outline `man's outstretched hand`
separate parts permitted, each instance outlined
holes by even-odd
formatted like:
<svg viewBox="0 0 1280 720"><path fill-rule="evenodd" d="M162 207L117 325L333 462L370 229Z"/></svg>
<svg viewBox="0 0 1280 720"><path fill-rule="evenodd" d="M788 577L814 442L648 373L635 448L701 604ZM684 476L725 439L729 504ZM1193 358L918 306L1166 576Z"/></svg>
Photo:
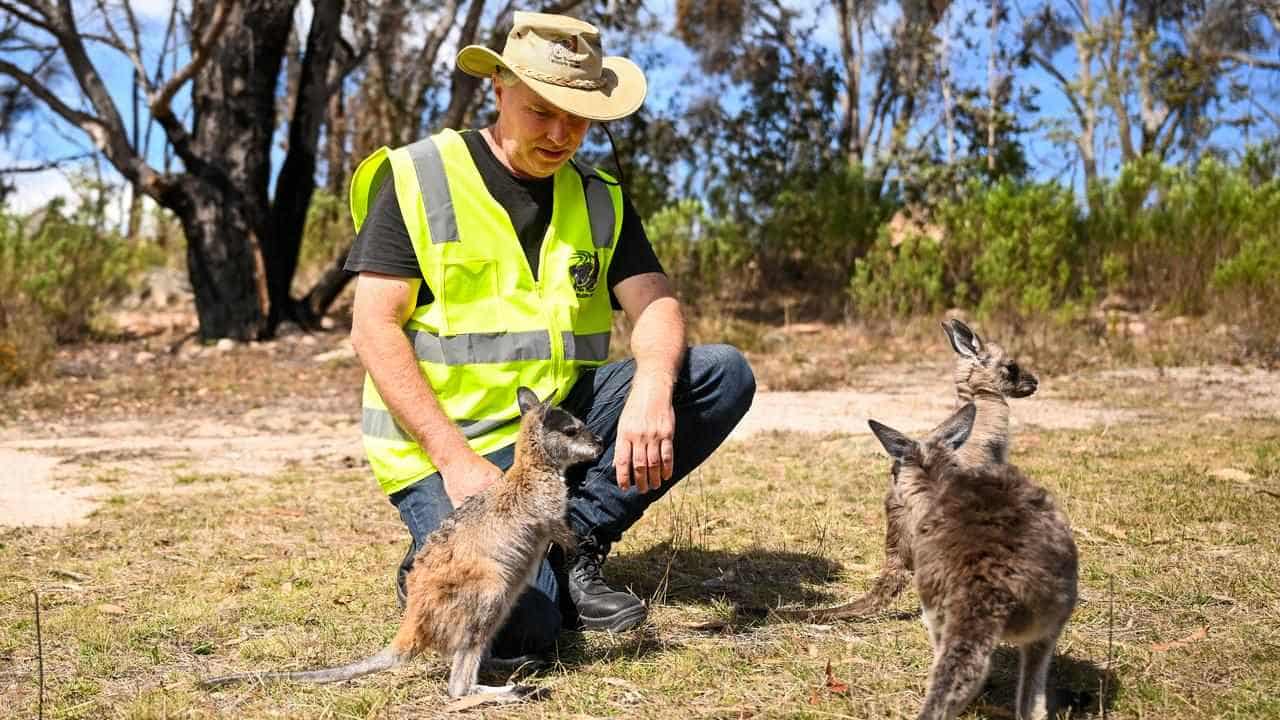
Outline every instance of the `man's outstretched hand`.
<svg viewBox="0 0 1280 720"><path fill-rule="evenodd" d="M645 378L637 375L633 380L632 386L619 420L614 462L618 486L624 490L634 485L642 493L657 489L673 475L675 415L671 397L671 380Z"/></svg>

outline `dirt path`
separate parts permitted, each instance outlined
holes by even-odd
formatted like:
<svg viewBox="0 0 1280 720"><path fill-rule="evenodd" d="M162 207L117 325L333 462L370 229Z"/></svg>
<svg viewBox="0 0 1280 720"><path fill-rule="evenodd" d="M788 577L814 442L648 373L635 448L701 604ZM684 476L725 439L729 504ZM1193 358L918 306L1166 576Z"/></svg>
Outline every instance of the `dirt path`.
<svg viewBox="0 0 1280 720"><path fill-rule="evenodd" d="M349 414L329 404L290 403L267 409L204 414L193 418L158 417L129 420L97 420L90 415L30 430L13 426L0 432L0 526L55 526L84 522L99 502L112 495L168 488L181 493L199 477L228 476L264 477L292 469L302 472L364 472L354 406ZM1230 418L1280 414L1280 373L1219 366L1199 368L1117 370L1045 379L1037 396L1013 404L1014 428L1076 429L1152 421L1171 413L1194 411ZM869 367L858 371L849 383L857 389L829 392L762 392L732 438L737 439L772 430L865 433L869 416L908 432L929 428L954 407L947 364Z"/></svg>

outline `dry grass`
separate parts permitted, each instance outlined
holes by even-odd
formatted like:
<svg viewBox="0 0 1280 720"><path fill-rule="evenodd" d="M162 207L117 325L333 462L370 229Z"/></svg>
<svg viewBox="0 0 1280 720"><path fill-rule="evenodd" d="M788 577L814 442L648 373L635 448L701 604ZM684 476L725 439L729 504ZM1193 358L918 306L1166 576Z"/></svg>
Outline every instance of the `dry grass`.
<svg viewBox="0 0 1280 720"><path fill-rule="evenodd" d="M433 656L386 675L328 687L252 686L207 693L192 682L197 676L251 668L297 668L342 662L372 652L391 637L397 621L391 579L406 533L365 473L315 476L293 470L264 481L175 473L169 485L111 499L80 528L0 530L0 695L5 717L37 717L36 650L31 589L42 595L46 718L277 717L337 718L432 717L442 705L444 665ZM865 589L881 558L880 498L888 463L867 437L770 434L726 447L650 512L620 546L607 567L610 575L653 601L652 624L632 634L566 636L555 666L527 680L551 690L543 702L485 712L487 716L518 718L623 716L645 718L738 717L851 718L912 717L919 706L930 657L911 592L898 601L895 614L872 621L819 626L777 622L761 610L780 604L835 602ZM1063 638L1052 674L1063 716L1135 718L1280 718L1280 533L1280 421L1270 417L1235 423L1200 416L1206 409L1152 394L1143 424L1086 432L1044 432L1015 439L1015 461L1053 490L1073 520L1082 556L1082 603ZM1009 718L1015 657L1001 651L986 693L966 718ZM826 665L848 691L827 684ZM1214 476L1223 467L1248 474Z"/></svg>

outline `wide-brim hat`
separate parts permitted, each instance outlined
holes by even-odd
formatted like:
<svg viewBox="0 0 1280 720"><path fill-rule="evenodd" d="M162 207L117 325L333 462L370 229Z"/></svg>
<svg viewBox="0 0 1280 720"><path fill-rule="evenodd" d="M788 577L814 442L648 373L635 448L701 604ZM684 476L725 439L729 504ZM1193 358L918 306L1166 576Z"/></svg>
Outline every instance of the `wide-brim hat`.
<svg viewBox="0 0 1280 720"><path fill-rule="evenodd" d="M513 25L501 55L481 45L468 45L457 54L456 64L463 72L478 77L489 77L500 68L506 68L520 78L530 89L555 106L574 115L598 121L616 120L627 116L639 109L647 93L647 84L643 71L633 62L621 56L604 56L600 47L600 33L594 25L575 18L559 15L517 11L514 15Z"/></svg>

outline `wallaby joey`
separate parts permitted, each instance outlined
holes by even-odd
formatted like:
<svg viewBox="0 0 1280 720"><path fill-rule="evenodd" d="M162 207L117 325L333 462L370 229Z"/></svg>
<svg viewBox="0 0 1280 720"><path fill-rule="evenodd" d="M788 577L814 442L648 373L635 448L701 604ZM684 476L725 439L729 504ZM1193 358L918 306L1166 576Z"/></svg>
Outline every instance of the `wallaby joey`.
<svg viewBox="0 0 1280 720"><path fill-rule="evenodd" d="M1040 720L1047 716L1046 678L1055 645L1077 601L1078 557L1069 523L1047 491L1030 481L1015 466L998 462L969 467L959 462L958 451L972 435L976 406L969 402L919 443L872 419L870 427L892 459L891 484L903 503L905 550L914 563L914 577L934 655L924 707L919 716L923 720L949 720L960 714L982 687L988 671L991 652L1000 640L1017 645L1021 651L1016 716L1022 720Z"/></svg>
<svg viewBox="0 0 1280 720"><path fill-rule="evenodd" d="M1039 388L1036 376L1018 365L999 344L982 341L979 335L962 322L954 319L942 322L943 330L956 354L954 369L955 391L961 403L972 402L978 410L970 439L957 453L957 462L966 466L994 462L1007 463L1009 446L1009 408L1005 397L1022 398L1032 394ZM904 536L902 500L891 488L885 499L886 532L884 564L870 591L857 599L836 607L804 609L785 609L776 611L780 617L814 622L863 617L883 612L910 582L911 564L907 540Z"/></svg>
<svg viewBox="0 0 1280 720"><path fill-rule="evenodd" d="M477 685L478 670L491 642L541 562L550 542L572 548L576 538L566 525L567 493L563 472L572 465L596 459L603 449L599 440L574 415L540 401L532 391L521 386L516 395L522 419L512 467L497 482L463 502L427 540L416 556L407 582L408 600L399 630L388 646L369 658L339 667L298 672L253 672L211 678L202 683L210 687L234 682L279 680L321 683L343 681L397 666L432 648L451 660L447 694L454 699L480 691L504 700L522 696L515 686L492 687Z"/></svg>

